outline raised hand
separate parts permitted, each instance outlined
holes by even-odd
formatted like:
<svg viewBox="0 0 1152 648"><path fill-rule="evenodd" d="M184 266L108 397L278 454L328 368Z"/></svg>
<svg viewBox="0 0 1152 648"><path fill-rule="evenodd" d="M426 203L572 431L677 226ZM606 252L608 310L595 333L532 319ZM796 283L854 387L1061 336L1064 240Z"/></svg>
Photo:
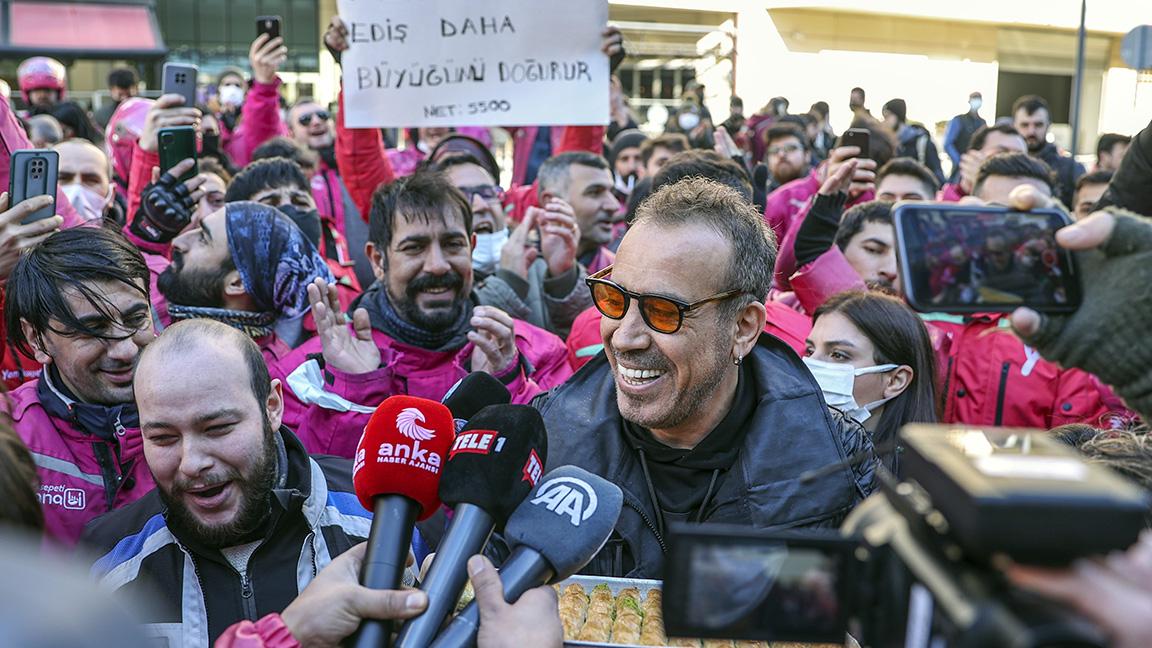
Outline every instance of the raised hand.
<svg viewBox="0 0 1152 648"><path fill-rule="evenodd" d="M177 94L167 94L160 97L148 111L138 142L141 149L151 152L156 152L158 148L157 134L160 129L181 126L200 126L201 112L193 106L184 106L184 98Z"/></svg>
<svg viewBox="0 0 1152 648"><path fill-rule="evenodd" d="M476 306L470 323L473 328L467 335L467 339L475 345L471 357L471 370L476 371L483 371L495 376L506 373L518 359L519 351L515 344L514 325L511 317L499 309L489 306Z"/></svg>
<svg viewBox="0 0 1152 648"><path fill-rule="evenodd" d="M0 195L0 281L6 280L23 252L36 246L61 227L63 220L59 215L24 224L20 222L30 214L52 204L52 196L43 195L30 198L9 209L9 194L5 192Z"/></svg>
<svg viewBox="0 0 1152 648"><path fill-rule="evenodd" d="M548 265L548 274L552 277L561 276L575 266L577 246L580 238L580 232L572 206L562 199L552 197L543 210L536 212L536 221L540 229L541 243L541 253Z"/></svg>
<svg viewBox="0 0 1152 648"><path fill-rule="evenodd" d="M528 269L539 255L539 251L529 243L529 236L536 226L537 219L543 210L537 207L529 207L522 222L513 230L501 251L501 268L525 279L528 275Z"/></svg>
<svg viewBox="0 0 1152 648"><path fill-rule="evenodd" d="M204 193L201 187L205 181L205 177L198 175L182 183L176 179L191 169L195 162L190 158L181 161L161 176L157 167L153 171L156 176L153 181L143 192L138 210L131 219L130 230L137 236L152 243L166 243L172 240L191 223L197 204Z"/></svg>
<svg viewBox="0 0 1152 648"><path fill-rule="evenodd" d="M324 44L326 48L336 61L340 63L342 53L349 49L348 38L348 31L344 23L338 15L334 15L330 21L329 25L324 35Z"/></svg>
<svg viewBox="0 0 1152 648"><path fill-rule="evenodd" d="M868 191L874 191L877 166L875 160L856 157L861 153L860 147L850 146L843 146L832 149L824 173L824 179L836 175L839 168L849 160L856 160L855 172L852 177L852 181L848 188L849 195L853 198Z"/></svg>
<svg viewBox="0 0 1152 648"><path fill-rule="evenodd" d="M376 370L380 366L381 356L380 351L372 337L371 325L366 309L358 309L353 313L352 328L350 332L340 305L336 285L329 285L324 279L318 278L306 288L318 335L321 340L323 355L326 365L349 374L361 374Z"/></svg>
<svg viewBox="0 0 1152 648"><path fill-rule="evenodd" d="M254 80L259 83L268 84L274 82L279 68L287 58L288 50L285 45L282 36L270 39L268 33L261 33L253 42L250 47L249 58Z"/></svg>

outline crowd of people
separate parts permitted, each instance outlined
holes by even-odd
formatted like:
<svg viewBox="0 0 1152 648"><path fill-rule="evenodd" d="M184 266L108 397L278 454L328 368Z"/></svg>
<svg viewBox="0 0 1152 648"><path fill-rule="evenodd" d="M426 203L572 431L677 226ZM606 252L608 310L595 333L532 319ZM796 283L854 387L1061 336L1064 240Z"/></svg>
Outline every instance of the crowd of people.
<svg viewBox="0 0 1152 648"><path fill-rule="evenodd" d="M0 197L0 278L3 282L5 420L0 424L0 520L42 537L45 551L78 548L101 589L151 602L140 617L172 646L333 645L355 630L360 619L417 615L427 604L421 593L370 591L355 585L372 518L352 496L352 460L369 415L386 397L401 394L439 400L468 372L487 372L507 388L513 403L533 405L548 425L547 467L574 464L618 484L625 504L612 536L583 573L628 578L661 578L671 523L725 522L767 529L834 528L878 486L877 470L900 474L900 428L910 422L1038 428L1058 433L1076 425L1076 443L1091 458L1152 486L1142 417L1152 413L1143 277L1152 250L1152 133L1102 135L1091 174L1051 141L1048 103L1037 95L1016 100L1011 115L989 124L980 116L980 92L971 93L968 111L949 122L941 148L896 97L873 118L864 88L850 92L851 125L870 135L867 156L830 126L828 103L790 114L779 96L747 118L734 97L729 118L716 126L696 85L659 136L638 129L618 81L613 80L611 122L599 126L512 126L512 168L500 168L488 128L412 128L390 147L383 132L342 122L343 95L334 108L303 97L282 111L278 75L288 51L279 37L254 40L248 70L228 69L217 78L213 105L186 105L182 96L136 97L139 81L129 70L108 77L115 103L93 114L67 99L65 68L47 57L20 65L19 86L25 110L0 101L0 186L7 185L11 150L52 147L59 154L58 216L28 223L22 220L52 200L41 196L13 205ZM1099 251L1082 265L1084 304L1074 315L914 313L902 298L892 205L899 200L1062 209L1078 222L1044 244ZM559 645L559 623L550 589L505 604L493 566L485 557L469 562L483 623L480 646ZM1118 621L1083 593L1101 589L1105 579L1125 576L1093 572L1094 590L1074 587L1076 575L1018 568L1012 575L1022 585L1078 606L1125 645L1140 645L1148 615ZM975 250L936 241L957 267L1008 277L1012 242L990 232ZM158 131L192 125L199 134L198 174L191 159L162 170ZM435 551L444 516L422 524L412 540L417 560ZM336 59L348 48L348 32L334 17L323 40ZM613 27L603 33L603 54L622 59L623 38ZM1152 587L1135 595L1151 610Z"/></svg>

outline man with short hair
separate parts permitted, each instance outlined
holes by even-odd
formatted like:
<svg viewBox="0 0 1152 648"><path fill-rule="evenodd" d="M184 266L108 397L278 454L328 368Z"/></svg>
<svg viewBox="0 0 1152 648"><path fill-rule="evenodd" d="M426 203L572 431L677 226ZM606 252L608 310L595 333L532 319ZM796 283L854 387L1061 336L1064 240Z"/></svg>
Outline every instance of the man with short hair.
<svg viewBox="0 0 1152 648"><path fill-rule="evenodd" d="M385 186L376 192L371 214L369 251L378 280L353 304L352 327L347 326L334 288L319 280L307 289L319 335L295 350L276 370L295 370L288 379L286 419L310 450L351 457L369 414L387 395L404 394L439 400L469 371L484 371L501 380L511 393L513 402L525 403L542 391L554 387L570 375L562 342L549 332L513 318L497 308L478 303L474 295L471 250L472 212L467 198L441 173L422 171ZM312 358L321 353L323 365Z"/></svg>
<svg viewBox="0 0 1152 648"><path fill-rule="evenodd" d="M1044 162L1054 171L1056 188L1054 195L1067 207L1072 204L1074 188L1078 178L1085 173L1085 168L1070 155L1063 152L1053 143L1048 142L1047 138L1051 124L1051 114L1047 103L1042 97L1035 95L1026 95L1017 99L1012 108L1013 124L1026 141L1029 154Z"/></svg>
<svg viewBox="0 0 1152 648"><path fill-rule="evenodd" d="M640 151L643 177L654 177L663 165L674 155L690 149L691 147L686 136L678 133L669 133L645 141L642 145Z"/></svg>
<svg viewBox="0 0 1152 648"><path fill-rule="evenodd" d="M901 200L910 200L927 201L933 199L938 189L936 176L924 165L911 158L899 157L891 160L880 169L877 174L876 198L881 201L894 202Z"/></svg>
<svg viewBox="0 0 1152 648"><path fill-rule="evenodd" d="M314 152L319 157L319 164L309 179L314 201L321 217L328 229L335 230L328 238L334 238L335 234L347 241L347 249L324 250L326 255L346 265L354 265L360 286L371 284L372 276L370 264L363 251L367 238L367 223L361 216L339 173L336 155L336 134L334 120L329 110L312 99L306 97L297 100L288 113L288 124L294 141L303 149Z"/></svg>
<svg viewBox="0 0 1152 648"><path fill-rule="evenodd" d="M1037 158L1020 153L1002 153L990 157L982 163L977 174L972 195L986 203L1006 206L1010 204L1009 195L1016 187L1023 185L1033 186L1042 196L1054 197L1055 187L1053 172L1045 163Z"/></svg>
<svg viewBox="0 0 1152 648"><path fill-rule="evenodd" d="M1000 153L1027 152L1027 144L1019 132L1012 125L999 123L979 128L971 135L969 149L963 152L958 167L958 174L954 174L955 181L945 185L940 191L939 200L946 202L957 202L965 196L971 195L980 166L987 158Z"/></svg>
<svg viewBox="0 0 1152 648"><path fill-rule="evenodd" d="M872 491L874 463L870 439L860 426L827 408L814 379L791 349L774 337L762 335L775 243L758 211L734 189L697 177L659 189L640 208L635 222L621 243L616 264L588 281L599 311L604 350L567 383L536 401L549 431L548 467L573 463L612 480L625 491L626 504L612 538L583 571L590 574L658 579L662 574L668 526L675 522L725 522L760 528L787 526L835 528L858 501ZM805 484L802 492L785 490L807 472L834 465L859 451L865 460L850 467L845 462Z"/></svg>
<svg viewBox="0 0 1152 648"><path fill-rule="evenodd" d="M948 180L949 184L959 182L961 166L961 160L963 153L973 148L980 148L971 145L971 139L978 130L987 126L987 122L979 115L979 111L982 106L982 94L978 92L971 92L968 98L969 108L967 112L954 116L949 122L946 129L943 143L945 151L952 161L952 170Z"/></svg>
<svg viewBox="0 0 1152 648"><path fill-rule="evenodd" d="M310 457L298 439L282 422L284 406L281 382L270 378L260 350L244 333L223 324L205 319L174 324L140 357L135 395L140 417L144 456L157 488L138 502L97 520L85 530L84 542L100 556L91 569L103 589L126 596L148 592L151 605L142 620L152 632L175 646L209 646L234 622L282 611L330 560L368 537L372 516L359 505L352 491L350 461L333 457Z"/></svg>
<svg viewBox="0 0 1152 648"><path fill-rule="evenodd" d="M768 193L787 183L802 177L810 171L811 157L807 138L803 131L790 125L774 125L766 131L765 136L767 165L770 173L770 179L767 189Z"/></svg>
<svg viewBox="0 0 1152 648"><path fill-rule="evenodd" d="M614 256L607 246L612 240L615 217L621 205L612 192L613 180L610 168L603 157L586 152L574 151L561 154L548 159L541 165L538 177L538 194L540 204L547 206L552 198L559 198L572 207L576 224L579 228L580 236L576 251L576 260L592 274L611 264Z"/></svg>
<svg viewBox="0 0 1152 648"><path fill-rule="evenodd" d="M1079 220L1085 218L1095 211L1097 204L1104 195L1114 174L1110 171L1098 170L1081 176L1077 183L1071 213L1072 219Z"/></svg>
<svg viewBox="0 0 1152 648"><path fill-rule="evenodd" d="M111 167L108 157L102 149L85 140L71 139L59 143L54 148L59 155L58 176L59 187L82 220L88 223L101 223L105 221L117 226L124 225L124 209L117 201L111 178Z"/></svg>
<svg viewBox="0 0 1152 648"><path fill-rule="evenodd" d="M44 511L46 539L64 546L75 545L85 524L99 515L137 500L152 488L152 480L143 458L133 391L136 359L154 335L149 298L149 271L139 251L121 236L103 228L73 228L53 234L21 258L5 283L5 328L15 349L46 366L40 377L12 391L6 408L11 423L36 460L40 481L38 494Z"/></svg>
<svg viewBox="0 0 1152 648"><path fill-rule="evenodd" d="M138 95L139 89L139 78L135 70L128 68L116 68L111 71L107 78L107 85L111 100L102 103L100 107L93 115L93 119L101 128L105 128L118 107L125 100Z"/></svg>
<svg viewBox="0 0 1152 648"><path fill-rule="evenodd" d="M945 180L936 146L927 128L921 123L910 123L907 119L907 105L904 99L897 98L889 101L882 107L882 115L885 123L896 135L900 146L896 156L912 158L929 169L936 178L938 184L942 184Z"/></svg>
<svg viewBox="0 0 1152 648"><path fill-rule="evenodd" d="M1121 163L1131 143L1132 137L1115 133L1104 133L1098 137L1096 149L1096 170L1114 172L1119 169Z"/></svg>

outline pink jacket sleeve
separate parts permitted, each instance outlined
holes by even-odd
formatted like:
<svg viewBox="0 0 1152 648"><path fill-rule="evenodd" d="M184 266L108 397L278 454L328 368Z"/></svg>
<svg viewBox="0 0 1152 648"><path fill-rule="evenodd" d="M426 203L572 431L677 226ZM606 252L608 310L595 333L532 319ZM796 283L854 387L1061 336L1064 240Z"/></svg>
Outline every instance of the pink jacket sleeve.
<svg viewBox="0 0 1152 648"><path fill-rule="evenodd" d="M300 644L285 625L279 613L271 613L256 621L244 620L229 626L214 644L214 648L300 648Z"/></svg>
<svg viewBox="0 0 1152 648"><path fill-rule="evenodd" d="M28 138L23 126L7 101L0 101L0 139L4 143L0 150L0 191L7 192L10 185L11 151L34 148ZM62 227L66 229L84 224L79 217L65 195L57 187L56 198L56 211L63 219Z"/></svg>
<svg viewBox="0 0 1152 648"><path fill-rule="evenodd" d="M246 96L241 109L241 121L238 127L239 132L234 134L228 152L234 164L238 167L246 166L251 160L253 151L259 146L273 137L289 134L287 128L280 117L278 90L282 80L277 76L272 83L253 82Z"/></svg>
<svg viewBox="0 0 1152 648"><path fill-rule="evenodd" d="M127 223L122 229L122 233L144 253L168 258L170 249L170 243L155 243L144 241L133 234L128 226L139 207L143 191L150 184L153 167L158 167L160 163L158 154L144 150L137 145L134 148L131 169L129 175L128 204L126 218Z"/></svg>
<svg viewBox="0 0 1152 648"><path fill-rule="evenodd" d="M867 291L867 286L847 260L839 248L833 244L831 248L811 263L800 268L790 279L791 286L805 313L811 314L830 297L840 292L851 290Z"/></svg>
<svg viewBox="0 0 1152 648"><path fill-rule="evenodd" d="M360 129L346 128L344 124L344 96L342 90L338 97L339 107L336 119L336 154L338 170L348 192L364 220L368 221L370 212L372 195L381 184L390 183L395 179L395 174L384 148L383 138L379 129Z"/></svg>

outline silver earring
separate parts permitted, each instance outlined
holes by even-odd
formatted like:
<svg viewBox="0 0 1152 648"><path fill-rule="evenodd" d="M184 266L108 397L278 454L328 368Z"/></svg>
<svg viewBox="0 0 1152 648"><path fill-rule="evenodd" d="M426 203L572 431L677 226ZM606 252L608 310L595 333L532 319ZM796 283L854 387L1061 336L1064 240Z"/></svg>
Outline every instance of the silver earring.
<svg viewBox="0 0 1152 648"><path fill-rule="evenodd" d="M737 356L733 358L733 363L736 367L740 365L742 361L742 357L741 356Z"/></svg>

